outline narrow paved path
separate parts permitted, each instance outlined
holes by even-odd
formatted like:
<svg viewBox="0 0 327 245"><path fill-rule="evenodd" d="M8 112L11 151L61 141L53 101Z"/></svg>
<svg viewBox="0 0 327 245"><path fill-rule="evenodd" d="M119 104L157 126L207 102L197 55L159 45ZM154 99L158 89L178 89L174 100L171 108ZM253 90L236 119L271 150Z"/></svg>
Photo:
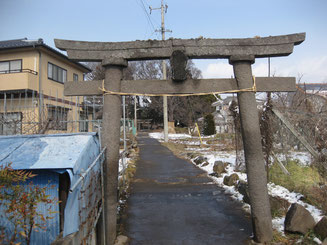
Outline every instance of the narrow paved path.
<svg viewBox="0 0 327 245"><path fill-rule="evenodd" d="M131 238L131 244L154 245L196 245L209 244L227 245L243 244L252 232L250 221L243 213L239 204L231 200L228 196L223 194L223 190L218 187L207 177L205 172L199 169L192 164L173 155L171 151L161 145L157 140L150 138L145 134L138 136L140 151L140 158L137 164L137 170L134 180L131 184L131 194L128 200L127 214L124 222L127 236Z"/></svg>

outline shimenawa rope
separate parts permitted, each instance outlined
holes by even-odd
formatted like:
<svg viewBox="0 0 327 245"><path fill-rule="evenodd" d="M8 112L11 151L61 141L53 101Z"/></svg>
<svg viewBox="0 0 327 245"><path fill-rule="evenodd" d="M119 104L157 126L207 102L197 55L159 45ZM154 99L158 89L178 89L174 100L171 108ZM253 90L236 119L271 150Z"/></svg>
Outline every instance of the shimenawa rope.
<svg viewBox="0 0 327 245"><path fill-rule="evenodd" d="M102 88L98 88L103 92L104 95L123 95L130 96L128 95L135 96L147 96L151 97L152 96L169 96L167 97L178 96L182 97L189 96L195 96L213 94L233 93L244 92L257 92L255 78L255 76L253 76L253 86L250 88L241 89L237 90L231 90L216 92L197 93L179 94L178 93L174 94L158 94L138 93L131 93L117 92L106 90L104 87L104 80L102 80Z"/></svg>

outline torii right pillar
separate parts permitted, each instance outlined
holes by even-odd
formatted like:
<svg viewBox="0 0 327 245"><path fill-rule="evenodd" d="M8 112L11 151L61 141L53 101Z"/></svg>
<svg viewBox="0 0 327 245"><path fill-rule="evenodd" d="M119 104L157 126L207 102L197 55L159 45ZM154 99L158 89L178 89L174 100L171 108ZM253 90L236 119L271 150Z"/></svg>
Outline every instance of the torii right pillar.
<svg viewBox="0 0 327 245"><path fill-rule="evenodd" d="M267 185L267 177L264 158L262 148L261 137L258 112L255 95L255 92L248 91L244 92L240 92L237 94L240 114L242 135L244 148L248 185L250 198L252 223L254 237L254 241L262 243L271 241L272 237L272 222L270 206ZM231 56L229 60L230 64L233 65L234 73L237 83L239 89L244 89L251 88L254 82L253 79L251 65L255 62L255 57L251 55L245 56Z"/></svg>

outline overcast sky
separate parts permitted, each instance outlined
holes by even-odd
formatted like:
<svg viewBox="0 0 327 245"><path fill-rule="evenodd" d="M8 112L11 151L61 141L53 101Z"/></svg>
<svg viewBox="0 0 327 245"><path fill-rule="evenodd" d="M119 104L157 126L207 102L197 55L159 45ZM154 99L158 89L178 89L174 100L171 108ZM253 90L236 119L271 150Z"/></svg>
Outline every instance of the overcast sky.
<svg viewBox="0 0 327 245"><path fill-rule="evenodd" d="M206 38L244 38L258 36L282 35L302 32L306 32L306 40L300 45L295 47L293 54L287 57L271 59L271 72L277 76L303 76L302 82L327 82L327 0L200 0L165 0L169 10L165 16L166 28L174 32L165 34L167 38L196 38L202 36ZM43 38L47 45L54 47L53 38L93 41L123 41L153 39L161 39L160 33L154 31L160 27L160 11L156 10L149 16L149 6L160 7L160 0L20 0L0 0L0 40L23 38L34 39ZM224 60L208 60L206 61L197 61L196 65L201 69L205 78L220 77L231 77L233 68ZM254 76L267 76L267 59L257 59L253 69Z"/></svg>

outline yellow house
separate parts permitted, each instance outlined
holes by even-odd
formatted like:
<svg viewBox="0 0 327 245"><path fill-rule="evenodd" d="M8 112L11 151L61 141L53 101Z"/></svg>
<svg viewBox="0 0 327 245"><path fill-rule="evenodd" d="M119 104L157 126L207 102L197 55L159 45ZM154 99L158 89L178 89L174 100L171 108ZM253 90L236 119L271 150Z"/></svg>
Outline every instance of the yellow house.
<svg viewBox="0 0 327 245"><path fill-rule="evenodd" d="M84 74L90 72L89 68L77 62L70 61L65 55L45 44L42 39L34 40L25 39L0 41L0 135L21 134L30 134L72 132L84 132L89 131L89 125L82 121L90 117L86 112L83 97L64 97L63 93L65 81L80 81L84 79Z"/></svg>

